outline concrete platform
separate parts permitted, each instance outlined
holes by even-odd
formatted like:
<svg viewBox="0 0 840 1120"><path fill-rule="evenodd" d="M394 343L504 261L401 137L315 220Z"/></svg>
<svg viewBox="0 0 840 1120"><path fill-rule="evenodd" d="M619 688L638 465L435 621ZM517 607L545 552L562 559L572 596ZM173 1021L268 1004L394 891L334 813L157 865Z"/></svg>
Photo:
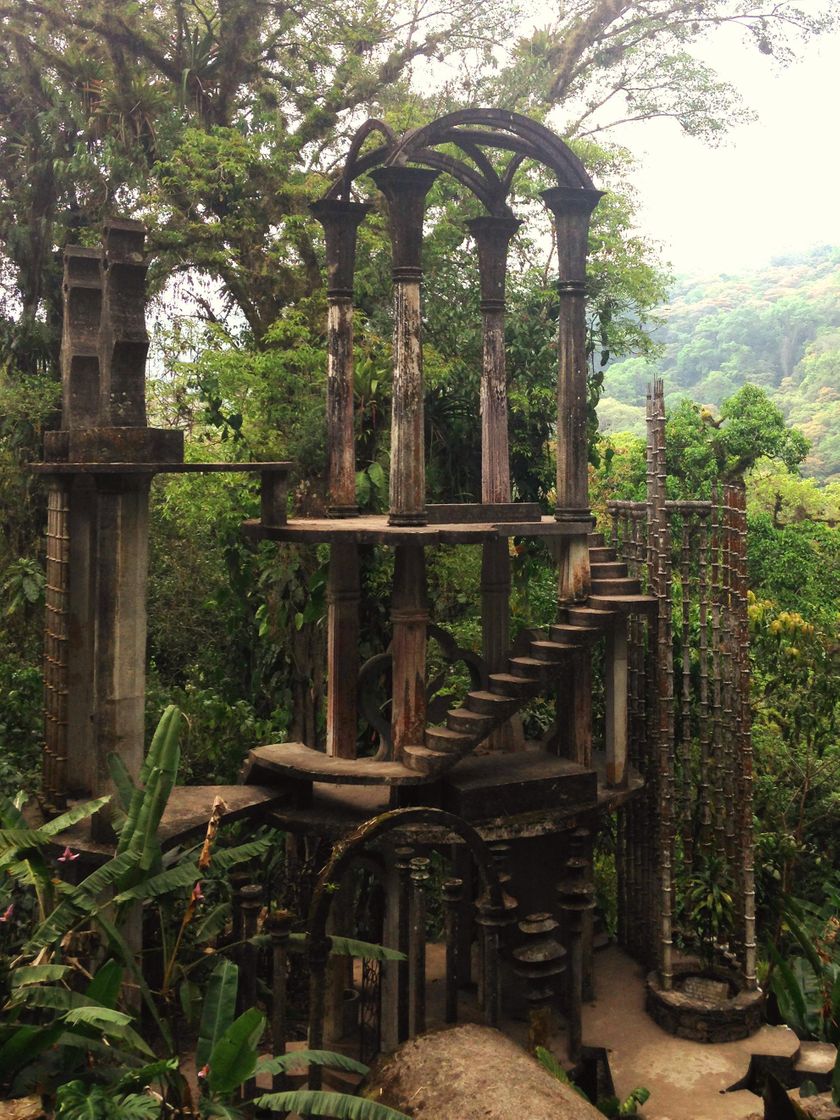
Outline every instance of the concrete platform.
<svg viewBox="0 0 840 1120"><path fill-rule="evenodd" d="M617 1092L622 1097L639 1085L650 1089L651 1097L642 1110L645 1120L747 1120L764 1114L761 1099L747 1090L725 1093L726 1089L746 1076L752 1053L794 1056L800 1043L790 1028L765 1026L749 1039L720 1044L701 1044L672 1037L655 1024L644 1011L644 970L619 949L614 946L595 954L596 1001L584 1006L583 1043L607 1047Z"/></svg>

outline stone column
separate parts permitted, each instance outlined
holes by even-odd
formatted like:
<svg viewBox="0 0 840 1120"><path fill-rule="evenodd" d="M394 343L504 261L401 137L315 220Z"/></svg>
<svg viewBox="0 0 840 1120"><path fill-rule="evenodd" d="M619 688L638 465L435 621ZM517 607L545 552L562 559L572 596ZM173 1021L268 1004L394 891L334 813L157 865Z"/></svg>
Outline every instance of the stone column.
<svg viewBox="0 0 840 1120"><path fill-rule="evenodd" d="M389 522L394 525L425 524L424 395L421 335L421 258L423 223L426 195L437 177L437 172L416 167L390 166L377 169L371 176L388 201L393 259L394 305L394 359L391 442L390 503Z"/></svg>
<svg viewBox="0 0 840 1120"><path fill-rule="evenodd" d="M95 758L91 796L114 792L108 766L108 755L116 752L134 779L138 776L144 753L145 662L146 654L146 589L148 562L148 500L150 476L99 475L97 479L97 533L95 559L94 699L94 728ZM94 839L110 838L110 805L91 819Z"/></svg>
<svg viewBox="0 0 840 1120"><path fill-rule="evenodd" d="M326 246L328 315L327 432L329 499L328 512L330 516L352 516L357 513L355 481L353 328L353 283L358 227L370 209L370 205L335 199L322 199L312 204L309 209L323 226Z"/></svg>
<svg viewBox="0 0 840 1120"><path fill-rule="evenodd" d="M105 225L101 320L99 342L100 393L99 398L99 425L117 427L146 427L145 368L149 343L145 320L145 288L147 261L144 255L145 227L138 221L113 219Z"/></svg>
<svg viewBox="0 0 840 1120"><path fill-rule="evenodd" d="M328 315L327 432L329 504L328 515L334 517L356 516L353 347L353 281L358 227L371 206L338 199L323 199L311 205L310 209L323 226L326 244ZM359 662L359 566L357 545L351 543L331 545L328 587L327 646L327 754L350 759L356 755L357 685Z"/></svg>
<svg viewBox="0 0 840 1120"><path fill-rule="evenodd" d="M554 219L558 252L558 285L559 303L558 326L557 437L557 504L555 516L558 521L589 522L591 517L588 495L587 368L585 306L585 280L589 218L603 193L595 190L555 186L541 194ZM586 600L590 589L589 559L586 533L565 540L560 566L560 601L567 602Z"/></svg>
<svg viewBox="0 0 840 1120"><path fill-rule="evenodd" d="M67 638L72 654L67 665L66 793L88 796L94 785L93 698L93 634L92 593L94 538L96 523L96 488L91 478L80 474L69 482L68 532L69 536ZM62 430L69 432L97 427L100 387L99 336L102 300L101 249L69 246L65 249L63 286L64 308L61 354L62 402Z"/></svg>
<svg viewBox="0 0 840 1120"><path fill-rule="evenodd" d="M351 758L356 757L357 723L357 686L359 666L359 635L360 631L359 608L360 592L358 546L353 543L333 543L330 547L330 562L327 589L327 728L326 753L334 757Z"/></svg>
<svg viewBox="0 0 840 1120"><path fill-rule="evenodd" d="M482 503L508 503L511 499L509 455L505 339L505 283L508 245L522 222L512 217L486 215L466 223L476 242L479 266L483 339L483 356L480 403L482 430ZM509 646L509 602L511 578L508 544L506 539L483 544L481 589L482 595L483 655L490 672L501 672L506 669Z"/></svg>
<svg viewBox="0 0 840 1120"><path fill-rule="evenodd" d="M424 745L427 707L425 657L429 615L426 601L425 558L422 545L398 545L395 550L394 591L391 616L393 625L392 654L392 747L394 760L400 761L405 746Z"/></svg>
<svg viewBox="0 0 840 1120"><path fill-rule="evenodd" d="M607 633L605 660L606 777L609 786L622 787L627 783L628 708L628 662L627 617L619 613Z"/></svg>
<svg viewBox="0 0 840 1120"><path fill-rule="evenodd" d="M62 383L62 429L94 428L98 422L100 380L98 347L102 297L102 279L100 271L101 249L68 246L64 252L63 298L64 308L60 364Z"/></svg>
<svg viewBox="0 0 840 1120"><path fill-rule="evenodd" d="M476 242L479 265L483 338L483 358L481 388L482 454L482 503L508 503L511 499L508 441L508 415L505 342L505 279L509 244L522 222L512 217L486 215L466 223Z"/></svg>
<svg viewBox="0 0 840 1120"><path fill-rule="evenodd" d="M93 557L93 610L95 615L93 657L94 756L91 795L114 792L108 766L108 754L117 753L132 776L138 775L144 752L144 726L148 548L148 499L151 474L97 474L95 553ZM148 341L145 324L145 281L147 265L143 250L145 232L141 223L115 220L106 225L102 266L102 308L99 338L100 393L99 398L100 441L118 459L122 442L131 447L126 429L146 427L145 369ZM99 840L111 836L112 805L92 818L92 835Z"/></svg>
<svg viewBox="0 0 840 1120"><path fill-rule="evenodd" d="M573 1062L580 1060L582 1043L582 1008L584 981L583 931L584 915L594 907L594 894L592 886L588 881L586 859L572 856L566 861L566 875L557 886L558 904L567 940L568 963L566 997L566 1012L568 1027L568 1057Z"/></svg>
<svg viewBox="0 0 840 1120"><path fill-rule="evenodd" d="M45 716L43 772L43 786L46 803L50 809L57 812L66 807L67 792L68 680L69 566L69 497L66 477L56 476L49 480L47 507L44 656L44 702Z"/></svg>

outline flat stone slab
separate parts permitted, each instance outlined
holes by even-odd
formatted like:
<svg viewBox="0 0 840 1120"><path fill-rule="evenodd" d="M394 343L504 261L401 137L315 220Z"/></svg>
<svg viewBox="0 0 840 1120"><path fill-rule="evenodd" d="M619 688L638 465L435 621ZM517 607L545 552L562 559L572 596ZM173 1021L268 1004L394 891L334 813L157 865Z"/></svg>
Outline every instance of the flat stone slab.
<svg viewBox="0 0 840 1120"><path fill-rule="evenodd" d="M801 1043L795 1070L806 1077L823 1076L830 1075L833 1071L837 1056L837 1048L833 1043L805 1041Z"/></svg>
<svg viewBox="0 0 840 1120"><path fill-rule="evenodd" d="M521 1117L530 1120L598 1120L602 1115L569 1087L550 1075L539 1063L515 1043L496 1030L475 1024L467 1024L426 1034L404 1044L391 1055L378 1061L371 1072L362 1095L403 1112L414 1120L514 1120Z"/></svg>
<svg viewBox="0 0 840 1120"><path fill-rule="evenodd" d="M483 817L507 816L542 809L557 809L565 806L594 807L597 796L597 776L594 770L584 768L568 760L543 751L521 751L465 757L447 776L444 795L444 808L471 820Z"/></svg>
<svg viewBox="0 0 840 1120"><path fill-rule="evenodd" d="M236 785L232 786L177 786L172 790L158 830L158 838L163 848L172 846L183 837L205 828L211 816L216 799L220 798L223 804L222 823L232 823L245 817L263 816L288 801L288 795L274 787Z"/></svg>
<svg viewBox="0 0 840 1120"><path fill-rule="evenodd" d="M645 1013L644 970L616 946L597 953L595 982L597 1002L584 1005L583 1036L584 1044L608 1047L610 1065L618 1097L626 1097L636 1086L644 1086L652 1093L642 1110L645 1120L745 1120L763 1113L761 1098L746 1089L730 1092L724 1090L746 1078L753 1052L790 1050L792 1033L785 1028L763 1027L751 1038L720 1044L697 1043L668 1035Z"/></svg>

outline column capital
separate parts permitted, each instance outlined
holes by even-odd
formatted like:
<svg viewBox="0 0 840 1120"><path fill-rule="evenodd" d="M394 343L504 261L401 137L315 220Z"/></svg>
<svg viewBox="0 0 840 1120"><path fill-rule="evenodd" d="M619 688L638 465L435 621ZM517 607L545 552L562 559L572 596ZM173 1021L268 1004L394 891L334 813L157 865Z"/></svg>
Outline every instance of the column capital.
<svg viewBox="0 0 840 1120"><path fill-rule="evenodd" d="M384 166L371 172L371 177L388 202L395 279L420 279L421 268L422 232L426 198L439 173L431 169L409 166Z"/></svg>
<svg viewBox="0 0 840 1120"><path fill-rule="evenodd" d="M594 189L586 189L557 186L541 192L544 202L553 215L557 239L559 289L562 295L583 295L582 285L585 278L589 223L590 216L605 193Z"/></svg>
<svg viewBox="0 0 840 1120"><path fill-rule="evenodd" d="M523 222L511 216L482 215L466 222L466 226L476 241L479 263L479 271L481 290L481 310L502 310L504 306L507 257L510 242Z"/></svg>
<svg viewBox="0 0 840 1120"><path fill-rule="evenodd" d="M325 235L328 282L327 287L328 297L337 299L352 297L358 227L372 208L371 204L355 202L343 199L323 198L309 205L310 211L323 227Z"/></svg>

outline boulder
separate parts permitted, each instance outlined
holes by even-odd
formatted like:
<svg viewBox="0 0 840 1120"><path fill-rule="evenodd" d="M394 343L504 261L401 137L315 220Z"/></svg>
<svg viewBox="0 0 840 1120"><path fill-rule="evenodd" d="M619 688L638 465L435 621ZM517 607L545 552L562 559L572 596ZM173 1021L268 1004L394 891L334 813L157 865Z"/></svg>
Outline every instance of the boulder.
<svg viewBox="0 0 840 1120"><path fill-rule="evenodd" d="M567 1085L557 1080L520 1047L496 1030L472 1023L428 1033L404 1044L392 1054L379 1060L364 1083L363 1095L400 1111L415 1120L595 1120L603 1120L602 1115Z"/></svg>

